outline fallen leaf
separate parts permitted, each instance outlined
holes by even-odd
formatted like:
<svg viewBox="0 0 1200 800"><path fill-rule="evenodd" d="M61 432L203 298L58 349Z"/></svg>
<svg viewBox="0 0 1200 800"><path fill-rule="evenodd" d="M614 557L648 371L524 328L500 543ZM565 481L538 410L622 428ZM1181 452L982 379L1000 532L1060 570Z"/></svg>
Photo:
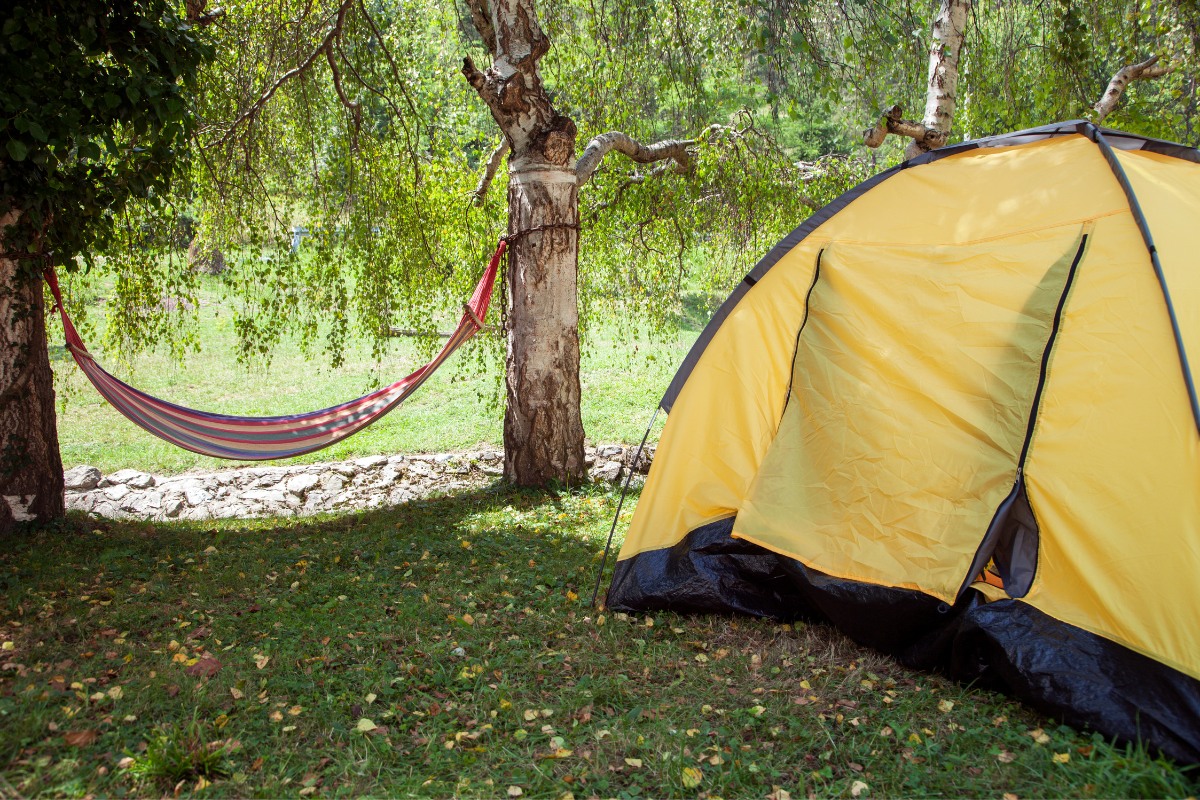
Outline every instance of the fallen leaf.
<svg viewBox="0 0 1200 800"><path fill-rule="evenodd" d="M1012 763L1015 759L1015 755L1007 750L1003 750L995 756L997 760L1002 763Z"/></svg>
<svg viewBox="0 0 1200 800"><path fill-rule="evenodd" d="M98 730L88 730L67 732L64 736L64 741L66 745L73 747L80 747L89 746L96 742L99 737Z"/></svg>
<svg viewBox="0 0 1200 800"><path fill-rule="evenodd" d="M253 659L258 669L262 671L269 662L271 657L261 654L255 654Z"/></svg>
<svg viewBox="0 0 1200 800"><path fill-rule="evenodd" d="M367 718L361 718L356 725L356 731L366 733L374 730L377 726L373 721Z"/></svg>
<svg viewBox="0 0 1200 800"><path fill-rule="evenodd" d="M953 710L954 706L954 702L950 700L941 700L938 704L938 709L944 713L948 713Z"/></svg>
<svg viewBox="0 0 1200 800"><path fill-rule="evenodd" d="M206 656L184 671L189 675L195 677L210 678L215 676L223 665L215 658L211 656Z"/></svg>
<svg viewBox="0 0 1200 800"><path fill-rule="evenodd" d="M283 714L277 710L275 710L269 713L269 719L274 722L279 722L283 720Z"/></svg>
<svg viewBox="0 0 1200 800"><path fill-rule="evenodd" d="M1010 793L1003 793L1003 800L1019 800L1018 794Z"/></svg>
<svg viewBox="0 0 1200 800"><path fill-rule="evenodd" d="M117 700L123 696L123 688L120 686L112 686L107 690L107 695L110 699Z"/></svg>
<svg viewBox="0 0 1200 800"><path fill-rule="evenodd" d="M865 793L869 793L869 786L865 782L856 780L852 783L851 790L851 795L856 798L861 796Z"/></svg>
<svg viewBox="0 0 1200 800"><path fill-rule="evenodd" d="M132 766L136 762L133 758L129 756L125 756L117 762L117 767L121 769L127 769Z"/></svg>
<svg viewBox="0 0 1200 800"><path fill-rule="evenodd" d="M539 715L537 711L531 709L523 711L523 716L526 721L532 721L537 719Z"/></svg>
<svg viewBox="0 0 1200 800"><path fill-rule="evenodd" d="M235 687L230 687L230 693L234 700L239 700L244 698L244 692L239 689Z"/></svg>
<svg viewBox="0 0 1200 800"><path fill-rule="evenodd" d="M514 798L522 796L524 792L520 786L514 785L510 785L507 789L507 796Z"/></svg>
<svg viewBox="0 0 1200 800"><path fill-rule="evenodd" d="M374 703L378 696L374 693L370 693L365 696L365 701L368 705Z"/></svg>
<svg viewBox="0 0 1200 800"><path fill-rule="evenodd" d="M296 716L300 715L303 711L302 707L298 705L288 708L288 714L292 716Z"/></svg>
<svg viewBox="0 0 1200 800"><path fill-rule="evenodd" d="M1063 753L1057 753L1052 756L1052 760L1056 763L1068 763L1070 760L1070 755L1068 751Z"/></svg>
<svg viewBox="0 0 1200 800"><path fill-rule="evenodd" d="M780 787L773 787L774 790L766 796L766 800L791 800L791 793Z"/></svg>
<svg viewBox="0 0 1200 800"><path fill-rule="evenodd" d="M691 789L698 787L701 783L703 779L703 773L700 768L690 766L683 769L681 776L681 781L684 787Z"/></svg>
<svg viewBox="0 0 1200 800"><path fill-rule="evenodd" d="M169 684L165 689L166 693L168 697L173 698L177 696L180 691L180 687L175 684Z"/></svg>
<svg viewBox="0 0 1200 800"><path fill-rule="evenodd" d="M625 764L633 768L641 768L643 764L642 760L638 758L625 758L624 761Z"/></svg>
<svg viewBox="0 0 1200 800"><path fill-rule="evenodd" d="M1050 737L1046 734L1042 728L1037 728L1027 733L1027 735L1031 736L1037 744L1046 744L1050 742Z"/></svg>

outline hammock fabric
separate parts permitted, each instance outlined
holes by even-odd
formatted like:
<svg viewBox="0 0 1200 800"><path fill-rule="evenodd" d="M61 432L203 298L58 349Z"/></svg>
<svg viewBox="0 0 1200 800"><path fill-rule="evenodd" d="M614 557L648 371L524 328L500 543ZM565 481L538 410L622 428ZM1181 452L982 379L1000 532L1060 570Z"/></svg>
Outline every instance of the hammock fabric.
<svg viewBox="0 0 1200 800"><path fill-rule="evenodd" d="M325 448L362 430L398 406L426 381L457 349L483 327L506 242L501 240L454 332L435 358L403 379L350 402L317 411L293 415L265 417L242 417L199 411L160 400L126 384L101 368L87 349L67 314L53 268L44 274L59 311L66 336L66 344L76 362L102 396L127 418L147 431L175 445L200 454L233 460L264 460L296 456Z"/></svg>

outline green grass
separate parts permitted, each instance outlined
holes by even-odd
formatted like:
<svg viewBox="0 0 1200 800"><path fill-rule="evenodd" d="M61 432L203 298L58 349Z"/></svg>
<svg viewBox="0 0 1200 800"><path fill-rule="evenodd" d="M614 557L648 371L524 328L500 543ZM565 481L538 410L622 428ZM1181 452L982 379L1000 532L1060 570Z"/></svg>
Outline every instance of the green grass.
<svg viewBox="0 0 1200 800"><path fill-rule="evenodd" d="M143 390L167 400L203 410L240 415L275 415L315 410L345 401L405 376L426 361L413 338L392 338L382 363L376 364L365 344L351 345L344 366L331 370L322 354L304 355L293 342L280 345L268 366L247 367L236 364L232 303L223 297L215 278L204 278L197 335L203 349L178 363L164 352L147 353L125 366L99 353L100 362L116 375ZM481 372L478 340L468 343L404 405L364 431L328 449L289 461L295 463L349 459L372 454L443 452L501 443L502 361ZM707 316L690 306L682 332L668 340L623 340L611 326L602 326L591 338L585 350L581 370L583 424L591 443L637 443L651 414ZM200 456L176 448L139 429L116 412L93 389L61 345L51 349L61 398L58 423L64 467L90 463L105 472L127 467L168 474L230 466L230 462ZM440 328L448 331L457 319L448 312ZM94 320L104 317L99 303L90 310ZM61 333L51 329L52 342L58 344ZM99 333L91 349L98 352Z"/></svg>
<svg viewBox="0 0 1200 800"><path fill-rule="evenodd" d="M820 626L704 616L598 614L586 604L617 497L599 487L571 493L530 493L495 487L457 496L416 502L392 510L318 520L156 525L71 519L60 528L0 540L0 796L326 797L363 795L578 797L752 797L855 796L1082 797L1185 796L1195 791L1186 774L1170 764L1054 723L1003 697L902 668Z"/></svg>

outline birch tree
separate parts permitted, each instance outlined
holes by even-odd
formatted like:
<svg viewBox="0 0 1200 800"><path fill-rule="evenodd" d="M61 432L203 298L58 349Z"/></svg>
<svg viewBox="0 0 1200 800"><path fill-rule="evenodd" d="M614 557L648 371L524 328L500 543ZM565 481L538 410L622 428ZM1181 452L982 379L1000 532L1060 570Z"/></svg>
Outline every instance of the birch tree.
<svg viewBox="0 0 1200 800"><path fill-rule="evenodd" d="M551 481L576 482L584 477L584 434L580 413L578 309L579 191L607 156L615 152L641 164L670 161L675 169L686 170L690 166L692 140L668 140L646 145L617 130L596 136L576 157L577 124L556 109L538 70L538 63L551 45L540 26L533 0L469 0L472 21L491 57L492 63L482 72L468 56L461 72L488 108L505 138L502 147L509 152L508 215L509 249L506 382L507 402L504 425L505 477L519 485L543 485Z"/></svg>

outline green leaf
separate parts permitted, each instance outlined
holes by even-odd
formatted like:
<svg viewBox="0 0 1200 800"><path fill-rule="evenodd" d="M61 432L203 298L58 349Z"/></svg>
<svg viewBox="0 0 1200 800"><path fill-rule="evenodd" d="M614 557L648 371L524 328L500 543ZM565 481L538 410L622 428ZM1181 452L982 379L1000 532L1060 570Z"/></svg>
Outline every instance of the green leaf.
<svg viewBox="0 0 1200 800"><path fill-rule="evenodd" d="M18 140L10 138L6 144L6 148L13 161L24 161L28 153L28 149L26 145Z"/></svg>

